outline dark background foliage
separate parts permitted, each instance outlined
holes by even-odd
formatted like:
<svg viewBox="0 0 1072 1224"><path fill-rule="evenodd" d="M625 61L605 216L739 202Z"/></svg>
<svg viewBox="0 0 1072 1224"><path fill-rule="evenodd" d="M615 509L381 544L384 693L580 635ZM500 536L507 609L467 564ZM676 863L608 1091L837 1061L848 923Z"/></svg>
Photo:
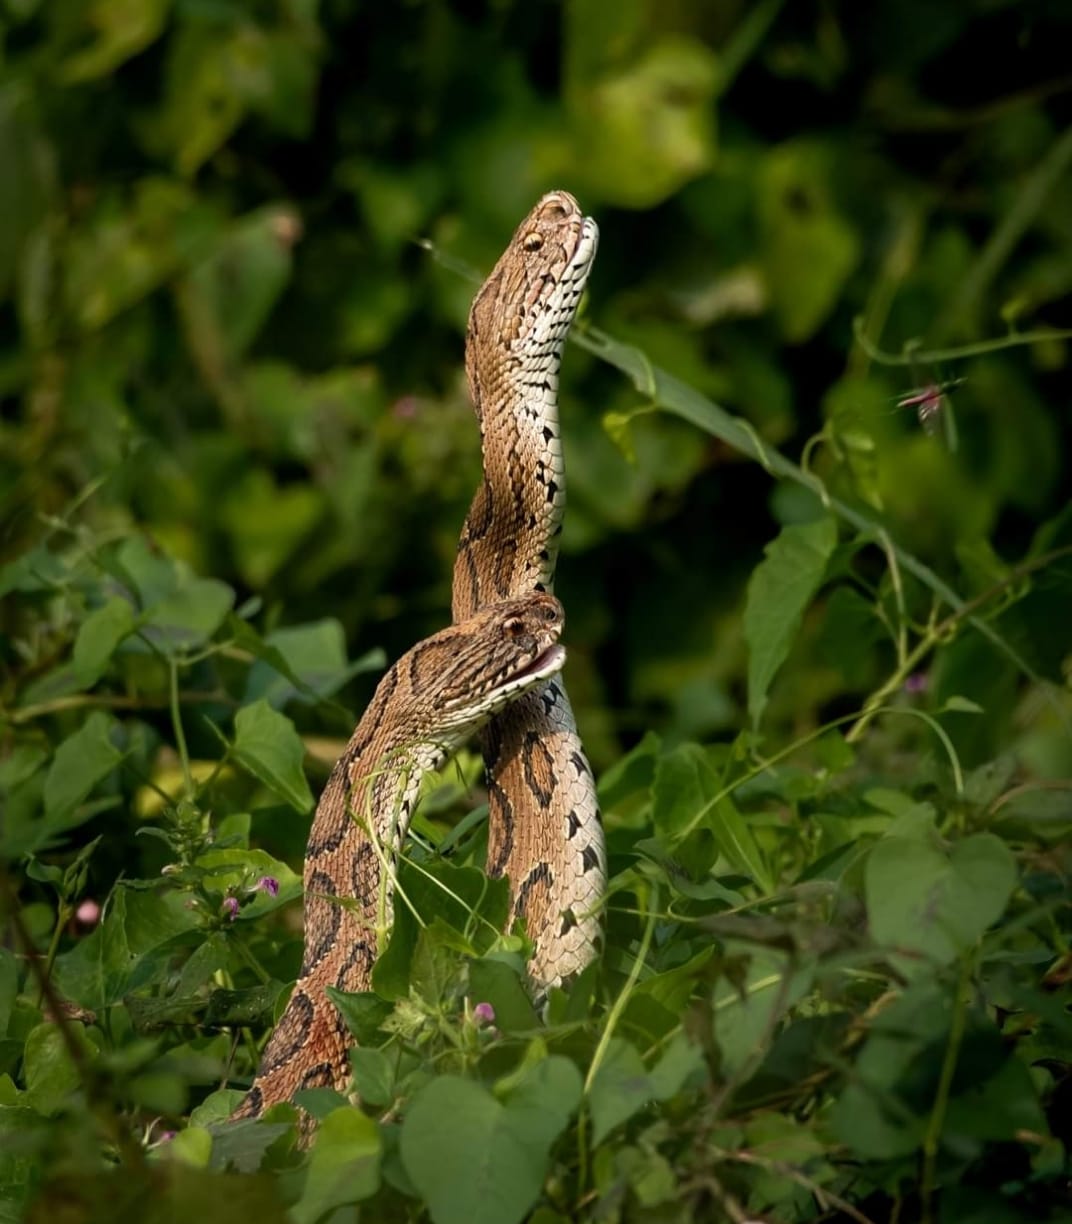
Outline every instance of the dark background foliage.
<svg viewBox="0 0 1072 1224"><path fill-rule="evenodd" d="M1037 885L1020 892L1022 924L1067 877L1072 561L1069 340L1072 275L1072 9L1039 3L599 3L307 0L0 0L0 788L7 801L3 848L28 935L79 1006L123 1013L128 996L207 998L208 983L254 989L227 930L197 979L131 936L142 977L88 986L75 903L120 894L188 954L193 934L156 893L111 892L120 877L149 880L174 861L205 913L284 859L299 872L311 774L314 792L388 659L446 622L454 545L481 467L462 363L466 310L476 283L543 190L569 188L598 220L602 239L578 338L566 353L561 398L570 498L557 586L568 612L569 683L585 742L605 782L613 867L626 878L652 829L677 851L716 791L703 770L730 781L874 699L914 715L853 724L851 756L828 736L795 775L764 774L740 795L756 837L734 855L722 824L684 856L698 882L708 870L763 891L826 872L841 846L920 822L887 798L929 802L941 834L990 835L998 808L1016 821L998 832ZM823 553L779 639L755 614L782 601L808 529L833 497L865 519ZM629 350L582 343L593 327L747 421L747 435L695 423L672 390L620 375ZM218 1062L175 1071L175 1090L127 1094L121 1108L177 1118L220 1080L221 1042L185 1051ZM270 983L292 981L301 947L292 925L272 918L246 940ZM604 997L622 990L642 928L612 915ZM26 1091L30 1002L0 1067ZM445 784L424 823L433 842L455 824L460 786ZM933 384L945 408L933 433L900 401ZM659 972L676 971L704 942L666 934ZM989 638L917 571L922 564L984 620ZM788 454L806 473L774 480L755 450ZM897 1196L897 1144L867 1194ZM1046 951L1018 949L1042 973L1067 944L1054 925ZM233 879L205 877L205 853L234 853ZM107 1050L124 1049L131 1019L106 1022ZM875 864L865 897L875 926L884 878ZM797 1199L774 1196L782 1218L811 1218ZM266 697L268 721L233 722ZM688 895L703 916L730 902ZM755 568L780 530L787 550ZM158 819L165 839L135 836Z"/></svg>

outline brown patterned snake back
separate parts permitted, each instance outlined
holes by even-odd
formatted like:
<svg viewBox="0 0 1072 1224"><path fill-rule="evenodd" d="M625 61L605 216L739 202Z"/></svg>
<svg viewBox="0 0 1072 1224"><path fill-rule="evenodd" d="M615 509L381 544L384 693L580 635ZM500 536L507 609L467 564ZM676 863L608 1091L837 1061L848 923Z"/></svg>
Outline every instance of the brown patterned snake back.
<svg viewBox="0 0 1072 1224"><path fill-rule="evenodd" d="M453 585L453 615L458 622L494 601L552 589L565 497L564 471L558 425L557 390L561 352L596 253L598 230L570 194L558 190L543 197L524 220L472 304L467 337L466 369L481 432L484 472L461 535ZM592 774L581 745L563 684L556 677L510 705L490 722L481 739L489 779L489 874L510 874L514 915L523 916L535 949L528 972L538 993L576 973L594 957L599 937L598 909L605 882L605 850Z"/></svg>
<svg viewBox="0 0 1072 1224"><path fill-rule="evenodd" d="M328 1086L344 1092L351 1078L347 1052L353 1042L338 1011L324 993L326 985L349 991L368 990L380 939L390 924L394 855L404 838L423 774L435 768L510 701L559 672L566 653L557 643L563 626L562 608L551 595L529 595L524 598L496 603L418 644L388 670L321 794L307 845L304 870L305 948L301 972L284 1013L266 1046L254 1084L232 1117L248 1118L306 1088ZM336 898L351 899L345 907Z"/></svg>

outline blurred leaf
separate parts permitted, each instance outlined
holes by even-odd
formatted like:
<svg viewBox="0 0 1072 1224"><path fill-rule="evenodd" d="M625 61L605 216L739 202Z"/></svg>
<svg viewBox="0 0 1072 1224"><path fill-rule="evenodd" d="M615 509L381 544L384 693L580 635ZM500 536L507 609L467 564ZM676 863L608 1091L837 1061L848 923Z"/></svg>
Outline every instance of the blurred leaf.
<svg viewBox="0 0 1072 1224"><path fill-rule="evenodd" d="M63 741L57 749L45 783L44 797L46 821L51 832L68 826L77 808L99 782L113 772L123 758L122 753L112 744L110 736L116 721L102 711L94 711L86 720L81 728Z"/></svg>
<svg viewBox="0 0 1072 1224"><path fill-rule="evenodd" d="M266 786L300 812L308 812L313 806L314 800L303 771L304 746L289 718L275 710L263 698L240 710L235 717L236 736L233 749L235 759Z"/></svg>
<svg viewBox="0 0 1072 1224"><path fill-rule="evenodd" d="M319 1124L301 1197L289 1211L295 1224L316 1224L329 1210L370 1197L379 1188L381 1143L376 1123L356 1108L347 1106L333 1111Z"/></svg>
<svg viewBox="0 0 1072 1224"><path fill-rule="evenodd" d="M757 205L762 237L763 261L772 302L786 339L794 343L807 339L819 327L834 306L860 255L857 234L831 205L828 160L824 151L800 142L779 146L768 153L760 179Z"/></svg>
<svg viewBox="0 0 1072 1224"><path fill-rule="evenodd" d="M252 468L238 485L229 491L221 506L220 518L231 540L239 570L251 587L260 588L270 581L320 519L323 509L323 498L316 488L301 484L278 488L269 473L261 468Z"/></svg>
<svg viewBox="0 0 1072 1224"><path fill-rule="evenodd" d="M789 525L765 548L765 558L755 569L750 580L744 616L745 635L749 645L748 706L753 725L758 727L772 680L788 654L806 608L821 584L837 541L837 528L833 517L824 517L810 523Z"/></svg>
<svg viewBox="0 0 1072 1224"><path fill-rule="evenodd" d="M403 1121L400 1149L406 1172L427 1202L434 1224L519 1224L535 1202L543 1184L551 1144L565 1126L580 1099L581 1079L576 1067L566 1058L551 1056L533 1066L502 1103L478 1084L451 1074L438 1077L416 1095ZM452 1174L458 1167L467 1169L467 1177L461 1180Z"/></svg>
<svg viewBox="0 0 1072 1224"><path fill-rule="evenodd" d="M930 962L945 964L970 948L1003 913L1017 879L1015 860L1005 843L991 833L979 833L955 844L948 856L924 838L888 837L876 843L866 862L866 893L871 932L877 942L890 948L896 964L905 975L915 977L930 972Z"/></svg>
<svg viewBox="0 0 1072 1224"><path fill-rule="evenodd" d="M286 674L280 674L269 660L255 662L247 676L245 700L263 698L278 710L293 698L309 702L313 695L323 698L331 696L356 675L382 667L385 660L384 651L375 649L347 663L344 629L336 619L325 620L275 630L263 639L268 648L279 652L291 675L301 681L300 689Z"/></svg>
<svg viewBox="0 0 1072 1224"><path fill-rule="evenodd" d="M115 597L89 615L80 626L73 650L73 663L82 683L88 687L93 685L101 676L117 647L134 628L134 615L130 603L121 597Z"/></svg>
<svg viewBox="0 0 1072 1224"><path fill-rule="evenodd" d="M66 58L59 67L59 76L64 83L73 84L103 77L156 40L164 29L172 0L95 0L84 11L84 20L92 34L90 43Z"/></svg>
<svg viewBox="0 0 1072 1224"><path fill-rule="evenodd" d="M611 1130L626 1120L654 1098L654 1089L640 1056L629 1042L616 1038L609 1044L604 1058L592 1080L588 1097L593 1123L593 1142L599 1144Z"/></svg>

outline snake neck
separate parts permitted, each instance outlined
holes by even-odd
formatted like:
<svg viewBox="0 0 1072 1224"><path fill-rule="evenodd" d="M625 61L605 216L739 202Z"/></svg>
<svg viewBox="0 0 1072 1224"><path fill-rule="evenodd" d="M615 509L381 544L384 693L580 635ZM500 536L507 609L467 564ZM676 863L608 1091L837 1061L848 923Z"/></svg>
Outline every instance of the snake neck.
<svg viewBox="0 0 1072 1224"><path fill-rule="evenodd" d="M479 418L484 478L475 495L461 533L454 573L452 610L455 621L466 618L485 604L538 591L552 591L566 499L566 484L557 403L560 350L533 366L470 372L470 384Z"/></svg>

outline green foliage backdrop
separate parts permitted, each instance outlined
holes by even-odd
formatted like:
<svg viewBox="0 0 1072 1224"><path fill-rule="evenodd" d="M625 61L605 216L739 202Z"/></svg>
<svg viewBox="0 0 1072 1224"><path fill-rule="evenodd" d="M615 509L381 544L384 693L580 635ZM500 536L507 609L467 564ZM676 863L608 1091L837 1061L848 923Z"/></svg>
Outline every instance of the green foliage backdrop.
<svg viewBox="0 0 1072 1224"><path fill-rule="evenodd" d="M1072 266L1072 13L1039 4L423 0L0 0L0 1094L0 1220L202 1219L511 1221L702 1219L1004 1221L1069 1218L1072 538L1069 390ZM570 499L558 588L568 610L569 687L600 780L613 876L603 961L537 1018L520 985L524 932L500 935L506 894L484 876L479 762L469 753L428 792L399 883L405 898L370 994L337 999L360 1042L353 1064L361 1106L315 1092L303 1103L322 1121L311 1153L295 1148L292 1109L257 1124L223 1127L300 964L300 860L315 795L384 664L447 620L453 549L480 467L461 363L465 317L474 286L540 192L570 188L601 224L601 253L564 368L561 399Z"/></svg>

